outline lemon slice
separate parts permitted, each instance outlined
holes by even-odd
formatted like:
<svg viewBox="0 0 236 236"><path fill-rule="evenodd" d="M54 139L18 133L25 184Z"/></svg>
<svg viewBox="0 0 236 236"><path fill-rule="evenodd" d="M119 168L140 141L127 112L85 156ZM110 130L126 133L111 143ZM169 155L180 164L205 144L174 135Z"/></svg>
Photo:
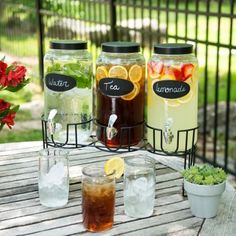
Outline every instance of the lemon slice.
<svg viewBox="0 0 236 236"><path fill-rule="evenodd" d="M108 76L111 77L123 79L128 79L128 73L125 67L117 65L118 66L112 66L109 71Z"/></svg>
<svg viewBox="0 0 236 236"><path fill-rule="evenodd" d="M138 65L134 65L130 68L129 73L129 78L131 81L136 83L140 81L142 77L142 67Z"/></svg>
<svg viewBox="0 0 236 236"><path fill-rule="evenodd" d="M182 104L190 102L193 96L193 92L190 90L188 94L183 97L182 97L178 99L178 102Z"/></svg>
<svg viewBox="0 0 236 236"><path fill-rule="evenodd" d="M97 67L96 74L96 78L99 82L102 78L104 78L108 76L108 72L105 66L99 66L101 67Z"/></svg>
<svg viewBox="0 0 236 236"><path fill-rule="evenodd" d="M122 96L121 98L124 100L131 100L135 98L139 93L140 89L140 87L139 83L133 83L134 87L134 89L127 95Z"/></svg>
<svg viewBox="0 0 236 236"><path fill-rule="evenodd" d="M149 71L148 76L151 80L160 79L161 77L161 75L157 73L153 72L155 73L152 72L150 72Z"/></svg>
<svg viewBox="0 0 236 236"><path fill-rule="evenodd" d="M106 162L104 168L106 174L108 175L114 172L112 171L115 171L115 178L117 179L121 177L124 172L124 160L122 158L118 157L114 157L112 158L107 161Z"/></svg>
<svg viewBox="0 0 236 236"><path fill-rule="evenodd" d="M158 78L161 80L175 80L175 76L171 74L165 74L161 76Z"/></svg>
<svg viewBox="0 0 236 236"><path fill-rule="evenodd" d="M180 101L179 103L178 99L172 99L174 100L170 99L165 99L165 104L169 106L170 107L177 107L180 105Z"/></svg>

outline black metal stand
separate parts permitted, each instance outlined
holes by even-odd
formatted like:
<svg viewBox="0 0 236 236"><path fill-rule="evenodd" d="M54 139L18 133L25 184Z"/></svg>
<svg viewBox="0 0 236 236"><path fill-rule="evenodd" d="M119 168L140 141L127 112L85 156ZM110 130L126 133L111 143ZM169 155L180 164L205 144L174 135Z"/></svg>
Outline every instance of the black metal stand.
<svg viewBox="0 0 236 236"><path fill-rule="evenodd" d="M93 146L98 149L103 151L120 153L137 151L138 150L144 150L161 155L176 156L180 156L184 158L184 168L186 169L195 164L195 155L196 151L195 138L197 134L198 127L192 128L193 129L178 130L177 134L176 146L173 152L169 152L164 149L164 130L153 127L143 122L134 126L120 127L119 130L119 140L118 144L114 146L107 144L108 137L106 132L107 126L99 124L97 121L92 119L88 121L79 123L75 123L67 124L66 129L66 137L65 142L59 142L54 140L54 135L49 133L48 125L48 121L42 117L42 124L43 144L43 148L54 147L73 149L74 148L80 148L88 146ZM80 143L77 136L79 127L83 127L89 125L94 125L97 131L97 135L96 135L91 135L89 140L86 144ZM137 144L133 143L132 137L134 137L134 131L138 129L143 135L145 127L148 132L152 132L153 143L149 144L144 138L143 136L140 137L141 141ZM180 150L181 135L184 135L185 139L185 150ZM74 142L69 141L69 135L70 130L74 130ZM101 138L101 134L103 138L103 143L100 142ZM161 148L156 147L157 140L159 142L157 146ZM189 138L191 135L192 139L190 141ZM97 137L97 136L99 137L99 141ZM192 148L187 148L190 146Z"/></svg>
<svg viewBox="0 0 236 236"><path fill-rule="evenodd" d="M107 132L106 131L108 127L105 125L100 124L97 120L93 120L96 127L97 139L97 142L95 142L95 147L103 151L114 152L118 153L131 152L136 151L141 149L145 149L145 145L143 141L144 135L144 122L142 122L136 125L130 126L123 126L119 127L117 136L114 137L115 141L109 143L109 140L107 136ZM101 142L99 141L98 140L101 140Z"/></svg>
<svg viewBox="0 0 236 236"><path fill-rule="evenodd" d="M42 115L42 124L43 144L43 148L54 147L72 149L76 148L80 148L88 146L93 146L98 149L103 151L119 153L131 152L139 150L146 150L152 153L169 156L179 156L184 158L184 169L191 166L195 164L195 155L196 151L195 138L197 134L198 127L190 129L182 130L177 130L177 135L176 146L173 152L169 152L164 149L164 130L156 128L148 125L143 122L134 126L124 127L120 127L119 132L119 144L114 146L107 144L108 137L106 132L107 126L101 125L97 121L92 119L86 122L78 123L67 124L66 129L66 139L64 143L58 142L54 140L54 135L49 133L48 125L49 125L48 121L44 119ZM96 126L97 135L90 135L90 141L85 144L80 143L77 136L78 132L78 127L83 127L89 125L87 124ZM152 132L153 142L152 144L147 143L143 136L141 137L142 141L135 145L133 145L132 137L134 136L134 130L138 129L144 134L145 127L148 132ZM185 138L185 149L180 151L180 139L181 133ZM73 128L75 137L73 142L69 142L69 132ZM103 143L100 142L96 136L101 140L101 134L103 138ZM159 145L157 146L161 148L156 148L156 142L159 141ZM182 190L182 194L185 198L184 188ZM193 138L189 141L190 136ZM187 148L190 146L192 148Z"/></svg>
<svg viewBox="0 0 236 236"><path fill-rule="evenodd" d="M156 128L148 125L147 123L146 125L148 132L152 132L153 142L149 148L147 150L150 152L155 153L161 155L176 156L180 156L184 157L184 169L188 168L193 165L195 164L195 157L196 151L195 138L197 134L198 127L192 128L191 129L179 130L177 132L176 147L175 145L174 151L170 152L166 151L163 144L164 142L164 134L163 136L164 131L161 129ZM186 138L185 139L184 150L180 150L180 144L183 140L180 140L181 135ZM157 137L159 137L159 145L157 145L157 146L161 148L156 148ZM191 136L192 136L191 140L189 140L190 135ZM190 146L192 148L187 148Z"/></svg>
<svg viewBox="0 0 236 236"><path fill-rule="evenodd" d="M78 127L81 127L94 124L92 119L88 121L79 123L75 123L67 124L66 127L66 135L65 140L66 141L62 142L55 141L54 135L50 133L48 128L49 122L42 116L41 120L42 124L43 145L43 148L53 147L69 149L79 148L93 145L94 141L91 136L91 142L89 142L85 144L79 143L78 136L77 138L78 131ZM73 142L69 141L70 132L73 128L74 132L74 140Z"/></svg>

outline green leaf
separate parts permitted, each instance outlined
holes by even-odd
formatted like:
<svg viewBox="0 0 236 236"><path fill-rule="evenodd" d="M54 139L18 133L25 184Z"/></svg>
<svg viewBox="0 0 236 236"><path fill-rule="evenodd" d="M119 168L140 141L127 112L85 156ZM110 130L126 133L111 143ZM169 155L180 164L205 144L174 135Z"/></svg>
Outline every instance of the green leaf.
<svg viewBox="0 0 236 236"><path fill-rule="evenodd" d="M8 66L6 70L6 74L8 74L12 69L13 71L16 66L13 64L9 66Z"/></svg>
<svg viewBox="0 0 236 236"><path fill-rule="evenodd" d="M62 70L62 69L59 63L55 63L50 66L48 66L47 71L47 73L58 72Z"/></svg>
<svg viewBox="0 0 236 236"><path fill-rule="evenodd" d="M62 67L58 62L47 68L47 73L55 73L55 72L69 76L75 79L76 81L76 86L79 88L91 88L92 84L91 82L92 78L92 73L91 69L81 65L80 63L70 63L64 64Z"/></svg>
<svg viewBox="0 0 236 236"><path fill-rule="evenodd" d="M192 183L203 185L212 185L221 183L226 180L227 176L223 169L214 167L209 165L205 165L201 166L192 166L191 168L187 169L182 172L183 177L188 181Z"/></svg>
<svg viewBox="0 0 236 236"><path fill-rule="evenodd" d="M18 111L20 106L18 105L15 106L9 110L12 112L17 112Z"/></svg>
<svg viewBox="0 0 236 236"><path fill-rule="evenodd" d="M16 87L10 86L4 89L11 92L16 92L20 90L30 82L30 79L26 79L28 80L25 80L17 86Z"/></svg>

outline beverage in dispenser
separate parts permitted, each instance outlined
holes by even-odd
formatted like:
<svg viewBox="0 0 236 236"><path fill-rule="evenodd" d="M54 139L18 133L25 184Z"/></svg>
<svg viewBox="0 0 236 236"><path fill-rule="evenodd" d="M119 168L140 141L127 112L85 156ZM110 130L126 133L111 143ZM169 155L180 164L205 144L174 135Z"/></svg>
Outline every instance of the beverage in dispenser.
<svg viewBox="0 0 236 236"><path fill-rule="evenodd" d="M157 150L161 150L167 152L181 152L191 149L197 140L197 129L198 77L198 63L196 57L192 54L193 46L189 44L159 44L154 47L154 54L148 63L148 74L147 109L147 138L149 143Z"/></svg>
<svg viewBox="0 0 236 236"><path fill-rule="evenodd" d="M96 71L96 93L97 91L96 106L97 138L108 147L115 147L135 145L141 141L143 137L144 131L143 123L144 123L144 91L145 82L145 62L144 58L140 53L140 48L139 44L130 42L108 42L102 44L102 51L97 60Z"/></svg>
<svg viewBox="0 0 236 236"><path fill-rule="evenodd" d="M83 143L88 139L92 131L92 126L90 121L92 117L92 56L87 50L87 42L74 40L56 40L50 42L50 49L46 54L44 58L44 68L45 72L44 81L44 119L47 120L49 138L53 134L54 141L65 143L74 143L76 139L78 143Z"/></svg>

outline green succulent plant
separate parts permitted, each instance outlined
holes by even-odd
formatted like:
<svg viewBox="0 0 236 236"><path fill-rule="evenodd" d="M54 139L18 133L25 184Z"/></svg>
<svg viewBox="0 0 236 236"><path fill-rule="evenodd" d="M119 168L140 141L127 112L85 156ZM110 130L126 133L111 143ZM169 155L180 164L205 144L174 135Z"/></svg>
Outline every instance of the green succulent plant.
<svg viewBox="0 0 236 236"><path fill-rule="evenodd" d="M222 168L216 167L214 167L210 165L204 164L206 165L198 166L198 165L190 167L190 168L183 171L182 172L184 179L192 183L202 185L215 185L223 182L226 180L227 176L225 172Z"/></svg>

